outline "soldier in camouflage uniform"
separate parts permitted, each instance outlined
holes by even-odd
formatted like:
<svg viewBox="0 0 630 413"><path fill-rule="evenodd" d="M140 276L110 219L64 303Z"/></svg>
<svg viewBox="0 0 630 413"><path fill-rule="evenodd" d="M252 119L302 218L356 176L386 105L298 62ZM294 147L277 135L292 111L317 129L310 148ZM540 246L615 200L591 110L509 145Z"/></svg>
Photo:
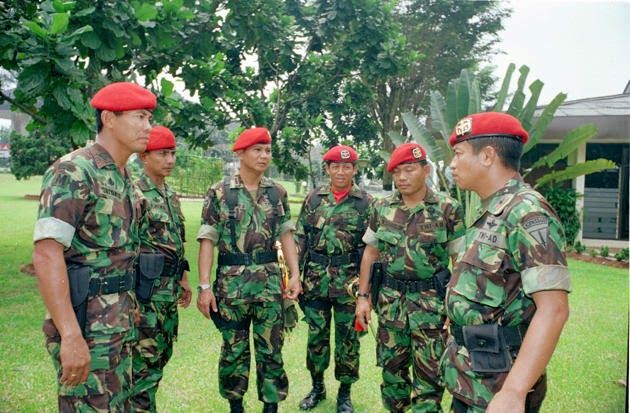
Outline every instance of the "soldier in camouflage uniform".
<svg viewBox="0 0 630 413"><path fill-rule="evenodd" d="M455 255L462 243L464 232L462 208L452 197L431 190L424 182L430 171L424 149L416 143L406 143L393 150L387 169L392 173L397 190L393 195L374 203L369 214L368 228L364 237L366 245L361 267L356 320L363 325L370 320L370 305L368 299L369 273L372 262L381 262L383 273L376 311L378 316L377 361L383 369L381 390L383 403L386 409L393 412L403 412L411 407L413 412L437 412L442 410L440 404L444 389L440 382L438 372L439 359L445 347L447 331L443 328L446 318L443 302L445 286L450 274L448 270L449 258ZM413 382L408 372L411 366L413 374Z"/></svg>
<svg viewBox="0 0 630 413"><path fill-rule="evenodd" d="M240 159L240 169L238 173L211 187L206 194L202 215L202 223L197 238L200 242L199 259L199 280L197 306L206 318L212 318L222 335L223 342L219 364L219 386L221 396L229 400L231 412L243 412L242 399L248 387L250 358L249 335L252 326L256 364L258 397L264 404L264 412L277 412L278 403L286 398L288 390L288 379L284 369L281 350L284 342L283 323L283 299L282 280L274 242L279 239L290 276L286 292L287 297L294 300L301 292L296 247L293 235L295 228L291 220L286 190L263 175L271 160L271 138L266 128L252 128L243 132L232 147ZM213 252L215 245L219 253L214 284L210 287L210 273L213 263Z"/></svg>
<svg viewBox="0 0 630 413"><path fill-rule="evenodd" d="M561 224L553 209L543 197L523 182L518 172L523 147L529 136L516 118L503 113L489 112L467 116L458 122L450 139L455 154L451 164L455 181L460 188L476 192L483 199L466 233L464 249L460 252L447 293L446 303L452 337L442 366L446 386L453 395L453 410L457 412L538 412L546 392L545 367L550 359L568 316L568 293L571 289L569 273L563 248L564 236Z"/></svg>
<svg viewBox="0 0 630 413"><path fill-rule="evenodd" d="M139 245L138 224L142 209L130 175L125 166L130 154L145 150L151 128L152 110L156 105L156 97L150 92L134 84L121 82L112 84L100 90L90 102L96 110L98 136L94 145L74 151L55 162L44 175L37 222L35 227L33 261L38 278L40 291L48 312L43 326L47 348L52 357L57 372L59 410L63 412L78 411L102 412L115 411L130 411L129 390L131 386L134 311L136 307L133 291L133 268Z"/></svg>
<svg viewBox="0 0 630 413"><path fill-rule="evenodd" d="M192 296L187 276L188 264L184 256L185 229L184 219L176 193L165 183L165 178L170 176L175 163L176 143L172 131L163 126L156 126L151 130L150 138L145 151L139 155L144 165L144 172L136 182L146 201L146 214L140 225L141 248L137 273L137 295L141 315L138 330L138 341L133 350L133 374L134 386L132 398L132 409L137 412L156 412L156 395L159 383L163 376L163 370L173 353L173 344L177 337L179 320L178 315L178 304L186 308L190 303Z"/></svg>
<svg viewBox="0 0 630 413"><path fill-rule="evenodd" d="M357 170L357 154L350 146L338 145L329 150L323 157L326 171L331 181L322 187L312 191L305 198L298 218L296 236L298 243L299 263L304 275L304 294L300 301L309 327L306 362L313 382L313 390L299 403L302 410L310 410L326 397L324 382L324 373L330 362L330 331L333 308L335 323L335 377L341 383L337 400L337 411L341 413L353 412L350 394L351 384L359 379L359 338L354 328L355 298L348 294L348 286L358 279L359 265L364 245L362 239L368 206L373 198L352 182Z"/></svg>

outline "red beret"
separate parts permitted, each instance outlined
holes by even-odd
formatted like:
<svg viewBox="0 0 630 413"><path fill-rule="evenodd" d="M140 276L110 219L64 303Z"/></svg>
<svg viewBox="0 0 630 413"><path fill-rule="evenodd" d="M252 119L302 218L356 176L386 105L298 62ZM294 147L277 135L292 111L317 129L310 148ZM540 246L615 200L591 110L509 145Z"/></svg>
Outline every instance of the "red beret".
<svg viewBox="0 0 630 413"><path fill-rule="evenodd" d="M253 145L261 143L266 144L271 143L271 137L269 132L266 128L262 127L248 129L241 133L235 142L232 151L235 152L239 150L245 149Z"/></svg>
<svg viewBox="0 0 630 413"><path fill-rule="evenodd" d="M169 128L162 126L157 126L151 129L148 143L145 150L148 151L164 149L170 149L176 147L175 137L173 133Z"/></svg>
<svg viewBox="0 0 630 413"><path fill-rule="evenodd" d="M106 86L99 90L90 101L91 105L96 109L120 112L141 109L148 109L153 110L157 104L156 96L151 92L143 88L136 84L127 82L117 82Z"/></svg>
<svg viewBox="0 0 630 413"><path fill-rule="evenodd" d="M327 152L323 155L323 160L338 163L346 163L355 162L358 158L356 151L349 146L341 145L337 145L332 148Z"/></svg>
<svg viewBox="0 0 630 413"><path fill-rule="evenodd" d="M485 137L504 137L518 140L525 144L528 140L528 133L524 129L518 119L508 114L499 112L485 112L483 113L473 114L463 118L456 124L449 141L450 145L453 146L458 143L469 139Z"/></svg>
<svg viewBox="0 0 630 413"><path fill-rule="evenodd" d="M387 167L387 171L391 173L399 164L406 163L412 163L419 162L426 159L426 152L424 148L420 145L411 141L410 143L406 143L399 146L393 151L389 162Z"/></svg>

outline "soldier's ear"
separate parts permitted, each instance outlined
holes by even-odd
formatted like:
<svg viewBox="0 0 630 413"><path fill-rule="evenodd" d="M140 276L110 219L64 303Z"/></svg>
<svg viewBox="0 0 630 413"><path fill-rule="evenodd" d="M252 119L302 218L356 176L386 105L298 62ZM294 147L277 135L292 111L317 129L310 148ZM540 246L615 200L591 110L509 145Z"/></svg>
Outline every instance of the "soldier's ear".
<svg viewBox="0 0 630 413"><path fill-rule="evenodd" d="M483 166L490 166L499 159L495 148L491 146L484 146L480 152L480 160Z"/></svg>

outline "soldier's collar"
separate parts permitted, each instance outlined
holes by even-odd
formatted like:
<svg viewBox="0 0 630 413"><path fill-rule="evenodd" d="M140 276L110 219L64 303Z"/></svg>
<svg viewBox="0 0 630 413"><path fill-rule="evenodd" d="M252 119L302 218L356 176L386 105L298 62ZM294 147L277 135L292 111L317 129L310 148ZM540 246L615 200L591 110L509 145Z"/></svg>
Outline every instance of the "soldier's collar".
<svg viewBox="0 0 630 413"><path fill-rule="evenodd" d="M98 143L95 143L90 146L87 149L92 156L95 162L96 166L100 169L110 165L116 165L113 159L107 150L102 146Z"/></svg>
<svg viewBox="0 0 630 413"><path fill-rule="evenodd" d="M504 187L491 196L487 198L488 202L486 211L496 216L501 214L506 206L512 201L517 192L525 185L521 177L517 172L506 184Z"/></svg>

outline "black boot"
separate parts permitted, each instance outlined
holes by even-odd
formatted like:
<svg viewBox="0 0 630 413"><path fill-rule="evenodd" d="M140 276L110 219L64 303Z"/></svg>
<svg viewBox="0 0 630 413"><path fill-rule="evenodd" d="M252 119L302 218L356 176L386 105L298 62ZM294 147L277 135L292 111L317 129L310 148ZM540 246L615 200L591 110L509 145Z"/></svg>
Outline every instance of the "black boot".
<svg viewBox="0 0 630 413"><path fill-rule="evenodd" d="M278 404L276 403L264 403L263 412L264 413L277 413L278 411Z"/></svg>
<svg viewBox="0 0 630 413"><path fill-rule="evenodd" d="M321 401L326 399L326 391L324 383L323 374L312 377L313 383L313 387L310 393L301 401L299 406L301 410L309 410L315 407Z"/></svg>
<svg viewBox="0 0 630 413"><path fill-rule="evenodd" d="M351 384L341 383L338 394L337 401L337 413L353 413L354 411L353 406L351 400Z"/></svg>
<svg viewBox="0 0 630 413"><path fill-rule="evenodd" d="M230 406L230 413L244 413L243 403L243 399L231 399L229 400Z"/></svg>

